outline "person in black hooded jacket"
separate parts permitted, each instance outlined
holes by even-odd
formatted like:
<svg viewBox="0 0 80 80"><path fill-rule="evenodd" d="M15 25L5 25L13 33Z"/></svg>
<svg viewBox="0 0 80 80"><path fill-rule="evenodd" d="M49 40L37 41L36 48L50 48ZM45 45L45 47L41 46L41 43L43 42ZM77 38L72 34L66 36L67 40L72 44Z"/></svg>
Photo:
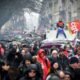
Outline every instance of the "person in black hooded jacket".
<svg viewBox="0 0 80 80"><path fill-rule="evenodd" d="M21 52L17 52L15 48L12 48L12 49L7 56L7 61L8 61L10 66L13 67L17 68L19 66L23 59L22 54L19 53Z"/></svg>
<svg viewBox="0 0 80 80"><path fill-rule="evenodd" d="M69 67L65 69L67 70L65 71L69 71L71 74L71 76L72 80L80 80L80 69L78 64L79 62L77 58L76 57L72 57L69 61Z"/></svg>
<svg viewBox="0 0 80 80"><path fill-rule="evenodd" d="M19 68L19 78L23 77L24 75L24 73L29 65L32 64L32 58L31 54L26 54L26 56L24 58L23 62L19 65L18 70Z"/></svg>
<svg viewBox="0 0 80 80"><path fill-rule="evenodd" d="M27 68L25 72L25 75L19 80L40 80L42 79L37 76L38 75L37 72L38 72L37 65L35 64L30 64Z"/></svg>
<svg viewBox="0 0 80 80"><path fill-rule="evenodd" d="M36 56L33 56L32 59L32 63L37 65L38 73L38 75L36 75L42 79L43 77L43 72L41 64L36 60Z"/></svg>

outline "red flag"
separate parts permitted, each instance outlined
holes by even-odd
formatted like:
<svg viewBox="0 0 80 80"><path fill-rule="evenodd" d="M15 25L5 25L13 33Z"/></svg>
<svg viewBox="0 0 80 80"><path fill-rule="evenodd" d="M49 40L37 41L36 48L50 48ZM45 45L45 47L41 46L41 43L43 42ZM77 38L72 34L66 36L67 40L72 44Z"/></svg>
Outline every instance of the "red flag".
<svg viewBox="0 0 80 80"><path fill-rule="evenodd" d="M76 20L75 23L76 21L76 26L79 32L80 30L80 20Z"/></svg>
<svg viewBox="0 0 80 80"><path fill-rule="evenodd" d="M73 34L77 32L78 30L79 32L80 24L80 23L76 21L71 21L73 22L69 22L69 27L72 33Z"/></svg>

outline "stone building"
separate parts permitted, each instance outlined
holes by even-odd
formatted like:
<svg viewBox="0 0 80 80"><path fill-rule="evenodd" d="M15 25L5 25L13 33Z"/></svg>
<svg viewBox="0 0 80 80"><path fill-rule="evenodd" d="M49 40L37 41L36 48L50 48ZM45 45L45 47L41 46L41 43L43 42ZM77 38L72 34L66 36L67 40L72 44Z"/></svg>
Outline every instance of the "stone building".
<svg viewBox="0 0 80 80"><path fill-rule="evenodd" d="M54 23L60 19L58 18L61 18L65 21L63 22L70 21L71 21L75 19L76 17L76 19L80 19L80 13L79 15L80 11L80 1L78 0L52 0L52 14L54 22Z"/></svg>

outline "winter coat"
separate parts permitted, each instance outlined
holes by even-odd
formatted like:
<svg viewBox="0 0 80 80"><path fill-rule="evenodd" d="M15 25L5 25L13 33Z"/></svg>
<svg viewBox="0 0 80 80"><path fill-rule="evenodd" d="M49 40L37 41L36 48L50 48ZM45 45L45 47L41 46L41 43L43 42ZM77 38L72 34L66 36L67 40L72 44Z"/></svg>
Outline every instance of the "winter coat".
<svg viewBox="0 0 80 80"><path fill-rule="evenodd" d="M58 62L58 58L59 57L55 58L51 55L52 56L48 56L49 61L50 59L51 64L55 63L53 62Z"/></svg>
<svg viewBox="0 0 80 80"><path fill-rule="evenodd" d="M38 69L36 64L31 64L29 65L28 65L26 70L24 74L26 74L19 80L41 80L41 79L38 75ZM31 70L35 70L36 74L34 77L34 78L29 76L29 72L31 72Z"/></svg>
<svg viewBox="0 0 80 80"><path fill-rule="evenodd" d="M64 28L64 24L63 21L58 21L57 26L59 28Z"/></svg>
<svg viewBox="0 0 80 80"><path fill-rule="evenodd" d="M36 61L37 62L32 63L35 64L36 64L38 69L38 74L37 77L38 75L41 79L43 76L43 71L40 63Z"/></svg>
<svg viewBox="0 0 80 80"><path fill-rule="evenodd" d="M45 80L47 75L48 75L50 68L50 63L49 59L45 56L44 57L40 57L43 51L44 52L43 48L42 50L41 48L38 52L37 56L37 60L40 64L41 63L42 68L43 72L43 75L44 79L42 80Z"/></svg>
<svg viewBox="0 0 80 80"><path fill-rule="evenodd" d="M4 52L5 52L3 48L1 46L0 51L0 58L3 58Z"/></svg>
<svg viewBox="0 0 80 80"><path fill-rule="evenodd" d="M71 73L71 80L80 80L80 68L75 69L75 70L71 67L70 66L65 70L68 71Z"/></svg>
<svg viewBox="0 0 80 80"><path fill-rule="evenodd" d="M66 66L69 66L69 63L67 62L69 62L67 57L64 55L62 56L64 57L60 56L59 55L59 60L58 58L59 64L61 69L64 70L68 67Z"/></svg>
<svg viewBox="0 0 80 80"><path fill-rule="evenodd" d="M19 80L40 80L42 79L35 77L37 78L33 78L23 77Z"/></svg>
<svg viewBox="0 0 80 80"><path fill-rule="evenodd" d="M23 59L22 55L19 53L9 53L7 57L7 59L9 63L9 65L13 67L14 65L14 67L18 67L20 64L20 63Z"/></svg>

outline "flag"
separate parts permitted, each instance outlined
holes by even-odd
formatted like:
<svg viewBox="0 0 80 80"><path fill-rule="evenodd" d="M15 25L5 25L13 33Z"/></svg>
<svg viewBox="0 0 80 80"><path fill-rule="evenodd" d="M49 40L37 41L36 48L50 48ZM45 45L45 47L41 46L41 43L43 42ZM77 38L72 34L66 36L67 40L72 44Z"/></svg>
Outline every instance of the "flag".
<svg viewBox="0 0 80 80"><path fill-rule="evenodd" d="M79 20L75 20L77 21L68 22L67 27L70 33L74 34L79 31L80 31L80 21Z"/></svg>
<svg viewBox="0 0 80 80"><path fill-rule="evenodd" d="M69 24L72 34L76 33L78 31L76 22L74 21L70 22Z"/></svg>
<svg viewBox="0 0 80 80"><path fill-rule="evenodd" d="M79 32L80 30L80 20L75 20L77 29L78 29Z"/></svg>

